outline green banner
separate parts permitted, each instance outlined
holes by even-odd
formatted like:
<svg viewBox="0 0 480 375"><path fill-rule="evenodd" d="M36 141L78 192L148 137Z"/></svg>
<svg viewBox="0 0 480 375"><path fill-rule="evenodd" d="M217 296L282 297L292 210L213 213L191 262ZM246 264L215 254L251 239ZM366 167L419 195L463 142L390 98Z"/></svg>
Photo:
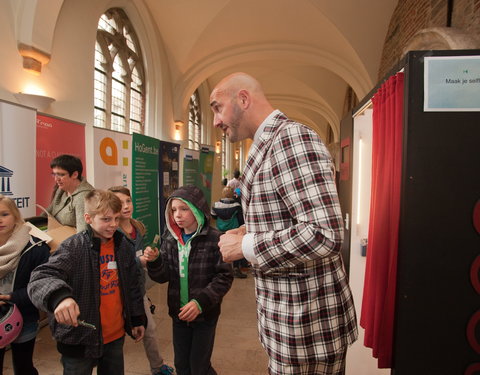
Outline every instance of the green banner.
<svg viewBox="0 0 480 375"><path fill-rule="evenodd" d="M199 151L186 149L184 151L184 157L183 180L183 185L190 185L199 186Z"/></svg>
<svg viewBox="0 0 480 375"><path fill-rule="evenodd" d="M158 185L159 179L158 175L159 165L159 155L160 141L154 138L134 133L132 143L132 196L134 207L134 217L145 225L147 230L144 242L146 246L153 241L155 235L160 234L159 221L159 192Z"/></svg>
<svg viewBox="0 0 480 375"><path fill-rule="evenodd" d="M212 179L214 160L214 150L213 146L202 145L200 154L199 167L199 180L200 184L198 185L203 192L207 201L210 207L211 201Z"/></svg>

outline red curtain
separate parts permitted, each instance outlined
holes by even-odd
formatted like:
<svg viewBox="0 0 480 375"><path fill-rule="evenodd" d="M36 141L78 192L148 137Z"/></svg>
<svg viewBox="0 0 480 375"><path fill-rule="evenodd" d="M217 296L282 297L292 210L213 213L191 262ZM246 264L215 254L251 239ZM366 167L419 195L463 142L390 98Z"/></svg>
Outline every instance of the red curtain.
<svg viewBox="0 0 480 375"><path fill-rule="evenodd" d="M398 231L400 211L400 190L401 184L404 78L403 73L399 73L387 80L373 97L372 185L365 281L360 324L365 330L365 346L372 348L374 357L378 359L378 368L392 368L393 326L394 320L398 241Z"/></svg>

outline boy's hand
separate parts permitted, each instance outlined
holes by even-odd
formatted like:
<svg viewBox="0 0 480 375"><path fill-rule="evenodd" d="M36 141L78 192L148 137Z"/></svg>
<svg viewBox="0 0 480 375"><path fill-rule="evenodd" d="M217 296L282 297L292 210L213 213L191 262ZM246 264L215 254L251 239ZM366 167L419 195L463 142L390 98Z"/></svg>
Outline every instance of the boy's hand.
<svg viewBox="0 0 480 375"><path fill-rule="evenodd" d="M79 306L73 298L69 297L70 298L66 298L59 303L54 311L54 315L57 322L62 324L69 325L76 327L79 325L77 319L80 314Z"/></svg>
<svg viewBox="0 0 480 375"><path fill-rule="evenodd" d="M151 262L157 259L159 255L159 251L157 248L153 248L153 250L149 245L144 251L143 257L144 256L146 260L146 261Z"/></svg>
<svg viewBox="0 0 480 375"><path fill-rule="evenodd" d="M133 327L132 331L132 335L135 339L135 343L137 343L143 339L145 331L145 327L143 326L136 326L138 327Z"/></svg>
<svg viewBox="0 0 480 375"><path fill-rule="evenodd" d="M196 319L196 318L200 313L200 311L195 301L191 301L187 303L187 304L180 308L180 312L178 316L180 320L183 320L187 322L191 322Z"/></svg>

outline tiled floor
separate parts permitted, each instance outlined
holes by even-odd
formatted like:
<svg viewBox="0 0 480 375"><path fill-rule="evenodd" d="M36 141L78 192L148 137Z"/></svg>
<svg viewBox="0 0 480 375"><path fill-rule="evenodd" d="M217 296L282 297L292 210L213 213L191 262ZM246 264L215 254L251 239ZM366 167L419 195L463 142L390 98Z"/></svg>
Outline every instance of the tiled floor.
<svg viewBox="0 0 480 375"><path fill-rule="evenodd" d="M222 313L217 327L216 340L212 361L214 367L219 375L265 375L267 371L267 357L258 340L256 321L254 286L253 276L249 275L248 279L235 279L232 288L225 298L222 307ZM155 284L147 293L157 308L155 316L161 350L167 364L173 365L173 356L171 328L171 320L167 313L166 304L166 285ZM57 375L62 374L62 367L59 361L59 356L48 327L43 327L38 337L34 357L34 362L41 375ZM136 344L128 337L124 350L126 375L150 375L149 366L141 343ZM7 351L5 360L4 375L13 375L11 363L11 355Z"/></svg>

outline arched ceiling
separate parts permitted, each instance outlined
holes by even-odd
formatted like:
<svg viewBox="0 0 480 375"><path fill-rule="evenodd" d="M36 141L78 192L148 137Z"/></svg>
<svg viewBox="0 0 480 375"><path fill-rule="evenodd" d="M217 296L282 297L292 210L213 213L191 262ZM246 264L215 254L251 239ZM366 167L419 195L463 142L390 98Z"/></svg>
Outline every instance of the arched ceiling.
<svg viewBox="0 0 480 375"><path fill-rule="evenodd" d="M326 137L328 127L332 128L335 140L339 141L339 125L342 117L345 97L348 87L352 88L360 100L375 86L385 36L392 14L399 0L172 0L132 0L146 9L157 27L167 55L173 88L173 115L180 120L186 112L190 96L194 90L202 85L211 89L227 74L237 71L243 71L256 77L261 83L272 104L292 118L305 123L318 132L321 137ZM16 33L19 41L38 47L49 54L54 28L41 28L46 18L52 20L48 24L54 25L63 0L9 0L17 17Z"/></svg>
<svg viewBox="0 0 480 375"><path fill-rule="evenodd" d="M205 81L211 89L223 76L236 71L243 71L253 75L260 81L273 105L284 111L287 115L312 127L322 136L326 135L327 127L331 126L337 141L346 92L350 85L361 100L376 83L382 48L390 19L398 0L241 0L174 0L144 0L160 32L169 61L174 89L174 109L176 117L185 112L191 93Z"/></svg>

